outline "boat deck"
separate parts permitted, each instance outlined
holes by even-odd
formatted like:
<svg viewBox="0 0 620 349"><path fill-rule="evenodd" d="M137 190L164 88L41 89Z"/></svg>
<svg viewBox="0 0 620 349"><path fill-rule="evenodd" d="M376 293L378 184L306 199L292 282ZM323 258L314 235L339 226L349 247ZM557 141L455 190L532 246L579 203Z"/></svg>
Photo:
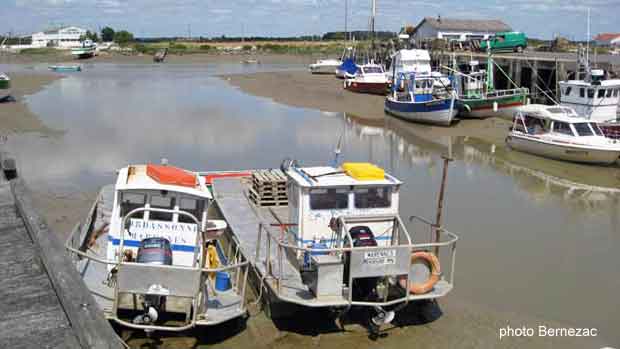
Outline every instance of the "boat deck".
<svg viewBox="0 0 620 349"><path fill-rule="evenodd" d="M120 341L111 328L98 311L89 311L92 300L64 253L62 245L33 210L25 188L22 182L13 183L13 193L9 182L0 178L0 279L3 283L0 292L0 348L83 348L107 344L109 348L121 348Z"/></svg>
<svg viewBox="0 0 620 349"><path fill-rule="evenodd" d="M302 279L301 273L294 257L282 258L282 272L277 261L278 251L275 243L271 242L271 275L267 269L267 246L265 242L267 234L263 232L259 246L258 225L262 224L263 230L269 230L272 236L277 236L281 233L278 227L270 224L288 223L288 206L280 206L258 207L251 202L248 196L249 184L245 183L245 178L218 178L213 181L213 190L215 199L222 214L226 220L241 251L275 294L278 287L275 276L282 275L281 279L280 290L277 294L281 300L313 307L338 306L348 305L347 294L334 297L316 297ZM434 287L431 292L421 295L408 295L409 300L430 299L445 296L454 286L445 280L440 280ZM293 244L289 235L287 243ZM256 259L257 249L261 255Z"/></svg>

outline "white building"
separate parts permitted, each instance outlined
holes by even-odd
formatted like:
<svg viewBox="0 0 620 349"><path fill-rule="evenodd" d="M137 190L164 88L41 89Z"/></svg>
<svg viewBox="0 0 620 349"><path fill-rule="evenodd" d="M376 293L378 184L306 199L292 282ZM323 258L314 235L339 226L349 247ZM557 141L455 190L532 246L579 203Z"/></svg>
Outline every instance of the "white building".
<svg viewBox="0 0 620 349"><path fill-rule="evenodd" d="M69 48L79 46L81 37L86 34L86 29L70 26L68 27L63 27L56 29L32 34L32 47L48 47Z"/></svg>
<svg viewBox="0 0 620 349"><path fill-rule="evenodd" d="M474 20L456 19L442 18L440 16L436 18L430 17L425 18L415 27L412 39L418 42L435 39L457 40L462 41L473 39L484 40L498 32L503 32L512 31L511 27L500 20Z"/></svg>

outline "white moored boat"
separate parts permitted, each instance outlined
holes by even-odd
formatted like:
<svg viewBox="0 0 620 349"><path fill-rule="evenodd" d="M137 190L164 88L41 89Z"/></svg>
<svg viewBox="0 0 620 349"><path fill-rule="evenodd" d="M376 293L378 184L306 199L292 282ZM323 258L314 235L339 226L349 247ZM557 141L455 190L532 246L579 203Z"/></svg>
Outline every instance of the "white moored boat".
<svg viewBox="0 0 620 349"><path fill-rule="evenodd" d="M0 101L3 101L9 97L11 93L11 80L9 76L3 73L0 73Z"/></svg>
<svg viewBox="0 0 620 349"><path fill-rule="evenodd" d="M294 161L284 161L280 170L254 171L249 178L217 178L213 180L213 191L217 200L217 206L228 223L242 254L246 255L257 272L265 291L263 298L266 303L266 311L271 317L290 316L290 311L321 307L333 309L336 314L348 311L352 306L369 307L369 313L375 326L388 323L394 318L395 310L411 301L438 298L447 295L453 288L455 252L457 236L442 228L434 229L432 236L421 232L432 228L426 221L417 217L410 218L412 228L421 229L414 233L405 226L399 214L400 181L374 165L363 163L345 163L340 166L301 167ZM270 189L262 199L260 191Z"/></svg>
<svg viewBox="0 0 620 349"><path fill-rule="evenodd" d="M521 151L545 157L561 160L584 163L601 164L612 164L618 161L620 156L620 142L606 137L601 130L596 122L580 116L572 108L561 106L549 106L533 104L522 107L515 115L510 134L506 139L507 144L512 148Z"/></svg>
<svg viewBox="0 0 620 349"><path fill-rule="evenodd" d="M338 68L342 63L342 61L338 59L318 59L317 62L309 65L309 69L312 74L334 74Z"/></svg>
<svg viewBox="0 0 620 349"><path fill-rule="evenodd" d="M81 42L80 46L76 47L74 47L71 51L72 56L73 56L78 59L89 58L94 56L95 54L96 48L96 44L91 40L86 40L82 42Z"/></svg>
<svg viewBox="0 0 620 349"><path fill-rule="evenodd" d="M383 67L380 64L368 63L369 64L364 64L358 67L355 75L351 78L344 79L344 88L353 92L374 94L385 95L387 91L388 83Z"/></svg>
<svg viewBox="0 0 620 349"><path fill-rule="evenodd" d="M103 188L85 221L74 229L66 244L84 281L107 318L127 327L149 331L181 331L197 326L213 325L245 315L244 298L249 263L231 249L225 254L222 245L223 233L227 226L225 221L208 218L208 210L214 200L203 176L171 166L150 164L128 166L119 170L116 183ZM184 321L168 324L166 320L181 315Z"/></svg>

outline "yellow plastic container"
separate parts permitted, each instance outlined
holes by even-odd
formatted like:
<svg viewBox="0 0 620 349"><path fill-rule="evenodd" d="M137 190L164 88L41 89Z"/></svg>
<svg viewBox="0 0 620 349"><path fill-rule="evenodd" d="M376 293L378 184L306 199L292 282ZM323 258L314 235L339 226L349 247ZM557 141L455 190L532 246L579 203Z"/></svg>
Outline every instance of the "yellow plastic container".
<svg viewBox="0 0 620 349"><path fill-rule="evenodd" d="M359 163L349 162L342 164L342 168L346 174L355 179L360 181L381 180L385 178L385 174L384 169L380 168L373 164L369 163Z"/></svg>

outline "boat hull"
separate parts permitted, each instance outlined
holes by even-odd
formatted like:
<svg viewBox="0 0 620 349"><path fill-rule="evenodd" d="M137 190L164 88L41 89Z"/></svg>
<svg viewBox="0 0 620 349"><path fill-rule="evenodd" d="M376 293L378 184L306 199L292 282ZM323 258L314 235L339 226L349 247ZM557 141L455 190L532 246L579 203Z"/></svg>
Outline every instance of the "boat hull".
<svg viewBox="0 0 620 349"><path fill-rule="evenodd" d="M9 79L0 79L0 100L3 100L9 97L11 93L11 80Z"/></svg>
<svg viewBox="0 0 620 349"><path fill-rule="evenodd" d="M75 49L71 51L72 56L78 59L84 59L93 57L95 53L95 49L85 49L81 48L79 49Z"/></svg>
<svg viewBox="0 0 620 349"><path fill-rule="evenodd" d="M353 92L362 93L382 95L386 95L388 84L385 82L360 82L352 80L346 80L344 84L345 89Z"/></svg>
<svg viewBox="0 0 620 349"><path fill-rule="evenodd" d="M620 156L620 149L616 150L584 147L567 144L562 144L547 142L538 139L534 136L526 136L511 134L506 139L506 143L513 149L540 156L553 159L580 163L609 165L618 161Z"/></svg>
<svg viewBox="0 0 620 349"><path fill-rule="evenodd" d="M55 72L79 72L81 71L81 67L77 66L79 67L50 67L49 69Z"/></svg>
<svg viewBox="0 0 620 349"><path fill-rule="evenodd" d="M476 118L499 117L506 119L511 120L518 108L525 105L525 95L513 95L511 96L504 96L496 98L476 99L459 99L458 103L461 116L469 118ZM497 104L497 109L495 110L494 104Z"/></svg>
<svg viewBox="0 0 620 349"><path fill-rule="evenodd" d="M385 112L392 115L411 121L416 122L440 125L445 126L449 126L452 122L458 111L455 107L453 99L447 99L431 102L406 102L396 101L391 98L386 98L384 108Z"/></svg>
<svg viewBox="0 0 620 349"><path fill-rule="evenodd" d="M314 65L310 65L309 69L312 74L335 74L338 67L337 65L316 65L312 64Z"/></svg>

